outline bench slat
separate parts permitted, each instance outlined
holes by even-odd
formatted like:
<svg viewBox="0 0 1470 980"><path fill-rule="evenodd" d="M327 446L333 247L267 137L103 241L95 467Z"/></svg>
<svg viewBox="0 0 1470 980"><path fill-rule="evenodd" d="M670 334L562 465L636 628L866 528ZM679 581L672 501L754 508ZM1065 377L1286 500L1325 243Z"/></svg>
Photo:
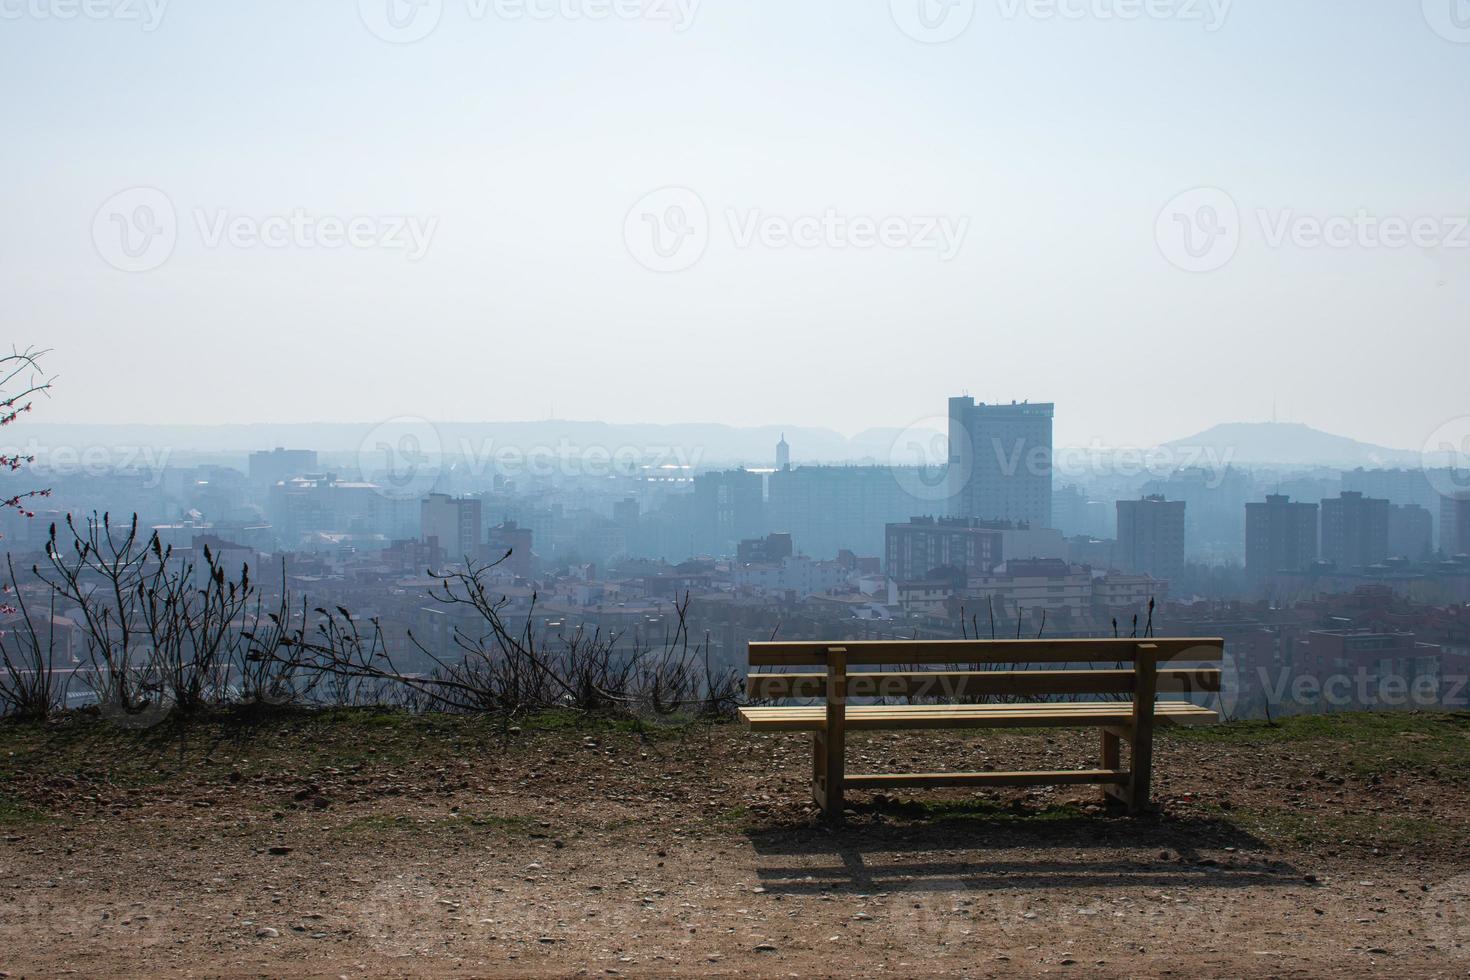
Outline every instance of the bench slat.
<svg viewBox="0 0 1470 980"><path fill-rule="evenodd" d="M1224 642L1221 638L1147 638L1092 638L1061 640L1005 640L847 641L753 642L748 644L750 666L781 666L826 665L828 648L845 648L848 663L867 665L1005 663L1018 664L1045 663L1132 662L1139 644L1152 644L1157 650L1157 661L1220 661Z"/></svg>
<svg viewBox="0 0 1470 980"><path fill-rule="evenodd" d="M846 708L846 727L850 730L908 730L1021 727L1131 727L1134 707L1130 701L1100 702L964 705L853 705ZM741 707L740 716L751 729L766 731L822 731L825 725L826 708L820 705L809 707ZM1218 721L1218 712L1186 702L1164 701L1156 704L1155 717L1160 725L1185 725L1208 724Z"/></svg>
<svg viewBox="0 0 1470 980"><path fill-rule="evenodd" d="M1095 694L1132 693L1137 680L1134 670L1093 669L1089 670L879 672L848 674L848 697L965 697L991 695ZM747 676L746 696L762 699L825 697L826 675L821 673L755 674ZM1222 674L1218 668L1184 669L1163 669L1158 672L1158 690L1171 693L1219 692Z"/></svg>
<svg viewBox="0 0 1470 980"><path fill-rule="evenodd" d="M893 774L861 774L845 776L845 782L851 788L876 790L919 787L963 786L968 787L1059 785L1123 785L1129 780L1129 774L1126 770L1108 769L1071 771L975 772Z"/></svg>

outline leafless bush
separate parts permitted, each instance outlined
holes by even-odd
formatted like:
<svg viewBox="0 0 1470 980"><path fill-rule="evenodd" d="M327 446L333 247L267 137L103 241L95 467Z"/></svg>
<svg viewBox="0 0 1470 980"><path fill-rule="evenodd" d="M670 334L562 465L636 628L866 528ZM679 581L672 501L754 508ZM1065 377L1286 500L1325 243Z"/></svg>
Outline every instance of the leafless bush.
<svg viewBox="0 0 1470 980"><path fill-rule="evenodd" d="M89 517L85 529L78 529L69 514L65 522L70 540L62 543L57 526L52 523L45 553L51 565L45 574L37 566L32 570L60 596L77 606L90 664L87 680L102 705L133 714L158 702L162 693L162 680L147 646L138 593L154 570L150 549L139 540L136 514L126 528L115 528L107 514Z"/></svg>
<svg viewBox="0 0 1470 980"><path fill-rule="evenodd" d="M14 610L20 616L14 628L0 631L0 714L32 720L43 720L52 716L66 705L67 682L58 673L55 662L55 591L50 594L44 629L38 630L31 609L18 585L13 562L7 555L9 575L6 591L15 596Z"/></svg>
<svg viewBox="0 0 1470 980"><path fill-rule="evenodd" d="M75 609L89 661L84 678L104 709L134 715L147 709L192 712L241 700L282 702L293 698L299 687L277 662L248 660L252 636L270 632L257 629L267 619L247 565L233 577L207 546L202 549L202 562L163 546L156 534L141 537L136 514L125 528L114 525L106 514L90 517L81 529L68 514L64 533L53 523L46 549L48 569L33 568L35 575Z"/></svg>
<svg viewBox="0 0 1470 980"><path fill-rule="evenodd" d="M454 660L435 653L408 634L416 649L434 666L425 673L403 671L389 651L378 622L356 620L346 609L316 609L316 625L302 624L272 642L257 644L250 657L276 660L284 670L320 678L335 697L358 698L366 689L374 698L396 697L399 703L432 710L517 714L560 707L591 714L724 716L732 713L740 695L740 676L733 670L718 671L711 665L707 641L691 642L686 616L689 599L677 604L678 627L655 646L643 638L580 628L568 634L539 635L535 629L534 601L523 622L513 626L507 619L508 600L491 592L486 577L495 564L471 563L465 571L433 575L432 599L446 606L470 610L469 626L455 625L452 640L460 655Z"/></svg>

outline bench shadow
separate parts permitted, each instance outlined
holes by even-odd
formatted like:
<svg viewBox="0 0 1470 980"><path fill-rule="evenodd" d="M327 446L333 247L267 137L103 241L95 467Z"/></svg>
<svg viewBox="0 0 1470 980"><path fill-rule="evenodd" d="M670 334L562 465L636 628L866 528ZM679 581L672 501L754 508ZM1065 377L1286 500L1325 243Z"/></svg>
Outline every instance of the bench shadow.
<svg viewBox="0 0 1470 980"><path fill-rule="evenodd" d="M759 857L755 871L767 893L797 895L837 893L1005 891L1015 889L1144 887L1176 890L1194 888L1310 887L1302 872L1286 862L1267 857L1268 845L1225 818L1164 816L1117 818L1079 814L1063 806L1008 814L991 807L950 807L933 819L889 820L890 816L913 817L923 806L889 802L855 806L851 823L840 827L812 825L750 829L745 834ZM1222 857L1201 855L1200 848L1218 851L1234 848Z"/></svg>

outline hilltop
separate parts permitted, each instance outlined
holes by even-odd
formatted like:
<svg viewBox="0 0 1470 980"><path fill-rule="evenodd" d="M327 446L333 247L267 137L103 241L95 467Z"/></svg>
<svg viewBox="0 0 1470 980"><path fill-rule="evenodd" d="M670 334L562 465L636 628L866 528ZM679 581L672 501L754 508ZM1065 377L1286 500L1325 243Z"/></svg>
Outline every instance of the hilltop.
<svg viewBox="0 0 1470 980"><path fill-rule="evenodd" d="M1300 423L1263 422L1259 423L1223 423L1191 436L1166 443L1169 448L1213 450L1213 458L1236 463L1245 463L1310 466L1371 467L1420 466L1422 456L1416 451L1392 449L1325 432Z"/></svg>
<svg viewBox="0 0 1470 980"><path fill-rule="evenodd" d="M277 975L477 974L494 976L815 974L972 975L1083 971L1105 975L1347 975L1373 970L1422 976L1461 975L1470 962L1470 714L1338 715L1162 734L1157 751L1157 818L1110 817L1078 789L858 798L843 830L820 825L807 799L807 743L796 737L754 737L731 725L647 729L546 716L511 727L484 719L346 710L130 731L75 718L51 727L0 725L0 820L7 879L0 908L0 970L24 974ZM985 732L937 739L871 735L855 742L853 759L915 767L1084 765L1096 748L1093 732Z"/></svg>

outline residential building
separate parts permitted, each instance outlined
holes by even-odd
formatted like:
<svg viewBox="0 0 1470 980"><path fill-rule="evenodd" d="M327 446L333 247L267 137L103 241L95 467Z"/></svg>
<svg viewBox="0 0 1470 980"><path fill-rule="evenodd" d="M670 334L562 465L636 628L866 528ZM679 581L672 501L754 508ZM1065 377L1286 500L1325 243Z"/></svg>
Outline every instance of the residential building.
<svg viewBox="0 0 1470 980"><path fill-rule="evenodd" d="M1449 557L1466 554L1470 554L1470 492L1459 494L1442 496L1440 504L1439 550Z"/></svg>
<svg viewBox="0 0 1470 980"><path fill-rule="evenodd" d="M983 519L1023 521L1037 527L1053 528L1052 499L1053 403L984 404L969 397L949 398L948 487L951 516Z"/></svg>
<svg viewBox="0 0 1470 980"><path fill-rule="evenodd" d="M1324 499L1321 504L1321 556L1342 570L1376 564L1389 557L1388 538L1389 501L1385 499L1365 497L1360 491L1344 491L1336 498Z"/></svg>
<svg viewBox="0 0 1470 980"><path fill-rule="evenodd" d="M791 533L777 532L762 538L742 540L737 547L737 563L742 564L779 562L793 555L794 551Z"/></svg>
<svg viewBox="0 0 1470 980"><path fill-rule="evenodd" d="M443 550L446 562L460 563L477 558L480 553L482 501L477 498L455 498L445 494L432 493L421 501L420 539Z"/></svg>
<svg viewBox="0 0 1470 980"><path fill-rule="evenodd" d="M1388 552L1391 557L1401 557L1416 561L1422 561L1432 556L1434 545L1434 523L1428 510L1417 504L1390 504L1388 516Z"/></svg>
<svg viewBox="0 0 1470 980"><path fill-rule="evenodd" d="M1286 494L1271 494L1262 502L1253 502L1245 504L1246 573L1255 583L1264 583L1279 572L1300 572L1318 558L1318 504L1293 501Z"/></svg>
<svg viewBox="0 0 1470 980"><path fill-rule="evenodd" d="M693 526L695 553L716 556L734 555L740 540L754 537L762 530L764 503L763 479L761 474L741 469L703 473L694 479Z"/></svg>
<svg viewBox="0 0 1470 980"><path fill-rule="evenodd" d="M1003 539L1001 531L989 523L969 518L915 517L906 522L886 524L885 547L885 572L900 583L926 580L932 570L942 567L952 567L967 576L989 572L1003 560Z"/></svg>
<svg viewBox="0 0 1470 980"><path fill-rule="evenodd" d="M1185 517L1186 505L1184 501L1169 501L1158 494L1135 500L1120 500L1116 502L1118 534L1115 556L1121 571L1142 572L1167 581L1176 581L1183 573L1185 550Z"/></svg>

